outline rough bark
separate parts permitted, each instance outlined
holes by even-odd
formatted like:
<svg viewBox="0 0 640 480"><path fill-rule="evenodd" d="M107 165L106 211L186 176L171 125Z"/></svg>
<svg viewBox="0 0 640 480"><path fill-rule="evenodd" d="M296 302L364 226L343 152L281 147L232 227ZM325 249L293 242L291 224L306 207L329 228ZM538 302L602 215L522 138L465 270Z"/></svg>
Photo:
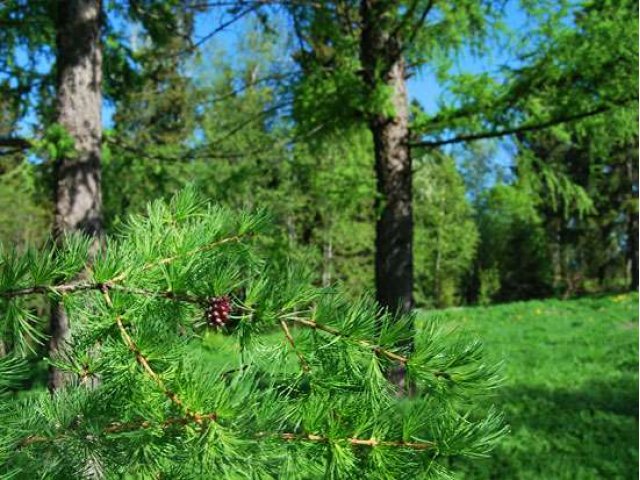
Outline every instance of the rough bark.
<svg viewBox="0 0 640 480"><path fill-rule="evenodd" d="M102 231L101 208L102 202L100 160L101 136L101 109L102 57L100 44L101 0L59 0L57 21L57 122L64 127L74 140L74 154L57 159L54 168L54 192L55 214L53 230L56 241L62 242L66 233L79 231L98 238ZM49 347L51 359L63 358L70 332L69 322L61 303L52 306L50 329L51 338ZM49 389L54 390L65 385L69 379L62 371L52 367L49 376Z"/></svg>
<svg viewBox="0 0 640 480"><path fill-rule="evenodd" d="M409 312L413 307L413 257L412 172L409 145L409 113L404 64L401 43L394 33L393 19L396 7L393 2L381 0L362 0L360 4L362 27L360 42L360 57L365 82L370 93L385 87L391 92L392 112L382 113L385 109L368 116L368 124L373 137L377 191L374 209L377 213L375 249L375 287L378 302L392 312ZM387 376L398 388L399 395L412 394L414 386L407 384L405 367L389 369ZM412 348L412 332L408 332L405 348Z"/></svg>
<svg viewBox="0 0 640 480"><path fill-rule="evenodd" d="M386 24L391 3L377 0L362 0L361 5L361 14L363 25L360 49L365 81L371 90L385 86L392 90L393 115L376 114L369 116L369 127L373 136L377 185L376 211L378 215L376 226L375 280L377 300L384 306L392 310L409 311L413 308L413 258L412 247L413 233L411 160L409 146L408 103L405 79L405 67L399 42L392 34L392 26Z"/></svg>

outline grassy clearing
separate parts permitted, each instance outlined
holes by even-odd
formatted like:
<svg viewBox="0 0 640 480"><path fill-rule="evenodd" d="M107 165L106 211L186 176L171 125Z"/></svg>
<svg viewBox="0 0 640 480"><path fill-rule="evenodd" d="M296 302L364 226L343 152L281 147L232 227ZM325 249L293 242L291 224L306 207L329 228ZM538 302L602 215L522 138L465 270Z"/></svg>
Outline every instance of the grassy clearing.
<svg viewBox="0 0 640 480"><path fill-rule="evenodd" d="M454 470L459 471L458 479L608 479L638 479L638 294L622 294L565 301L553 300L523 302L487 307L453 309L423 313L418 320L418 327L434 320L482 339L489 356L504 364L505 384L490 401L502 409L512 431L489 459L468 461L455 459ZM237 349L227 337L213 333L204 338L205 349L199 352L218 368L233 368L241 364ZM285 341L279 331L260 339L265 344ZM294 356L290 356L291 368L296 368Z"/></svg>
<svg viewBox="0 0 640 480"><path fill-rule="evenodd" d="M461 479L638 479L638 294L625 294L564 301L554 300L525 302L482 308L468 308L426 313L419 318L421 323L437 318L449 325L454 325L482 339L489 355L504 362L505 384L494 401L504 412L512 431L490 459L470 462L459 461L456 467L462 470Z"/></svg>

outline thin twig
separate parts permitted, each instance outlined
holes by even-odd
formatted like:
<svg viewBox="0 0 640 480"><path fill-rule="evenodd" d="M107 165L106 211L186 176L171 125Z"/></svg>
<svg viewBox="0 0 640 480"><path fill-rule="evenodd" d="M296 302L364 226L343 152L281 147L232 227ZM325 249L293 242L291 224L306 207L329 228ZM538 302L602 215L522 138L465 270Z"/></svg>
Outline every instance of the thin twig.
<svg viewBox="0 0 640 480"><path fill-rule="evenodd" d="M365 439L354 437L348 437L346 438L333 440L337 442L343 441L356 446L377 447L381 446L385 447L408 448L419 450L425 450L434 449L437 445L433 442L416 442L394 441L386 441L373 438ZM311 434L279 433L276 436L286 441L308 441L322 443L327 443L332 440L321 435Z"/></svg>
<svg viewBox="0 0 640 480"><path fill-rule="evenodd" d="M74 283L55 285L39 285L0 292L0 297L10 298L29 295L37 293L42 294L53 293L62 294L94 290L99 291L106 287L111 290L117 290L121 292L135 295L154 296L162 297L173 300L190 303L202 303L204 299L189 294L170 291L158 291L124 286L112 283L112 281L105 283Z"/></svg>
<svg viewBox="0 0 640 480"><path fill-rule="evenodd" d="M183 426L191 423L192 419L185 417L171 417L160 423L146 420L139 422L129 422L125 423L115 422L111 424L102 431L105 433L118 433L150 428L157 426L163 429L175 425ZM207 419L211 421L217 421L217 413L211 413L209 414L204 414L199 417L202 419Z"/></svg>
<svg viewBox="0 0 640 480"><path fill-rule="evenodd" d="M231 237L227 237L217 241L195 248L188 252L164 258L160 260L143 265L138 271L146 271L152 268L170 263L182 257L187 257L198 253L202 253L224 244L238 241L246 235L236 235ZM111 284L120 282L128 276L129 272L123 272L104 283L109 285Z"/></svg>
<svg viewBox="0 0 640 480"><path fill-rule="evenodd" d="M111 289L116 288L126 293L162 296L171 299L182 301L195 303L200 302L198 298L187 294L183 294L169 291L156 291L139 289L115 285L127 278L130 272L125 271L105 282L90 283L84 282L74 282L66 284L50 285L38 285L9 290L0 292L0 297L9 298L34 294L41 294L56 293L60 294L71 293L79 291L94 290L102 291L104 287ZM148 263L136 270L139 271L146 271L157 266L164 265L172 262L179 258L189 256L207 251L224 244L238 241L248 234L229 237L196 248L184 253L161 259L157 261Z"/></svg>
<svg viewBox="0 0 640 480"><path fill-rule="evenodd" d="M286 338L294 352L295 352L299 360L301 367L305 373L308 373L310 370L308 363L302 354L297 348L285 320L280 320L280 325Z"/></svg>
<svg viewBox="0 0 640 480"><path fill-rule="evenodd" d="M161 422L155 422L147 420L136 422L128 422L124 423L118 422L114 422L110 424L102 430L102 434L114 434L158 427L164 429L175 425L184 426L194 422L194 418L188 417L171 417ZM19 449L34 444L57 440L64 437L64 434L59 434L51 437L36 435L29 436L23 439L18 445ZM202 420L217 421L217 413L211 413L209 414L204 414L199 417Z"/></svg>
<svg viewBox="0 0 640 480"><path fill-rule="evenodd" d="M127 331L122 321L121 315L116 315L116 324L120 332L122 338L128 349L134 353L136 360L143 370L158 386L172 403L182 410L185 416L197 424L201 424L207 419L217 421L217 417L214 413L207 416L200 413L192 411L178 396L177 394L167 387L162 379L151 367L147 359L142 353ZM102 290L103 296L108 307L113 310L113 304L109 292L109 288L105 286Z"/></svg>
<svg viewBox="0 0 640 480"><path fill-rule="evenodd" d="M378 346L368 341L360 339L350 339L355 343L359 345L372 350L377 354L384 356L398 363L405 364L409 361L408 357L398 354ZM298 317L288 317L286 318L298 324L317 330L323 331L337 337L342 337L346 339L349 339L346 335L336 328L314 321Z"/></svg>
<svg viewBox="0 0 640 480"><path fill-rule="evenodd" d="M272 439L279 439L288 442L294 441L322 443L337 442L344 442L354 446L360 446L373 448L378 447L405 448L417 450L431 450L436 448L436 444L432 442L414 442L381 440L374 438L365 439L354 437L331 439L325 436L314 434L301 434L285 432L281 433L268 433L260 432L253 437L257 440ZM148 420L124 423L114 422L102 430L102 434L114 434L158 427L164 429L174 425L183 426L191 423L193 419L182 417L172 417L160 422L153 422ZM52 437L34 435L24 438L19 444L19 449L38 443L43 443L63 438L63 433ZM201 415L203 419L215 421L218 417L214 414Z"/></svg>
<svg viewBox="0 0 640 480"><path fill-rule="evenodd" d="M453 138L428 141L409 142L409 148L434 148L443 146L480 140L484 139L497 138L515 134L524 133L547 129L561 124L574 122L605 113L618 108L623 108L632 99L626 99L621 102L616 102L612 104L604 104L594 109L588 110L584 112L562 116L537 123L525 123L518 126L480 132L472 134L462 134Z"/></svg>

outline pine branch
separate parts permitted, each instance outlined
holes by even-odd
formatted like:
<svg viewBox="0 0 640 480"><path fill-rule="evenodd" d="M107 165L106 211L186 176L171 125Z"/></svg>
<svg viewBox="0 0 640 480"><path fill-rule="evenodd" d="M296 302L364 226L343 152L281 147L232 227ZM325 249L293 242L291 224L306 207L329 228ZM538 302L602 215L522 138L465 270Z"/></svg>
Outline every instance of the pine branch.
<svg viewBox="0 0 640 480"><path fill-rule="evenodd" d="M386 349L366 340L360 339L351 339L339 330L335 328L315 321L297 317L287 316L286 319L296 323L315 330L319 330L334 336L344 338L373 351L378 355L382 356L402 365L405 365L409 362L410 358ZM443 378L448 380L452 380L452 375L448 372L439 370L432 372L435 377Z"/></svg>
<svg viewBox="0 0 640 480"><path fill-rule="evenodd" d="M295 441L320 443L343 442L355 446L360 446L372 448L379 447L404 448L419 450L432 450L436 448L436 443L427 441L415 442L381 440L374 438L365 439L356 437L350 437L331 439L325 436L314 434L302 434L286 432L274 433L261 432L255 435L255 439L262 440L277 438L287 442ZM184 426L192 423L193 419L182 417L172 417L160 422L155 422L147 420L127 423L114 422L102 430L102 434L114 434L157 428L165 429L174 426ZM64 433L53 437L39 436L30 436L23 439L18 445L22 448L39 443L44 443L64 438ZM214 413L201 416L211 421L216 421L217 417Z"/></svg>
<svg viewBox="0 0 640 480"><path fill-rule="evenodd" d="M421 141L408 143L410 147L434 148L442 146L486 139L502 137L504 136L541 130L565 123L569 123L605 113L612 110L617 106L622 106L630 100L612 106L607 104L594 109L585 111L580 113L553 118L547 121L536 123L527 123L514 127L475 133L476 134L461 135L448 139L429 141Z"/></svg>
<svg viewBox="0 0 640 480"><path fill-rule="evenodd" d="M101 291L106 288L124 293L151 297L156 296L182 302L198 304L202 303L206 299L187 294L170 291L157 291L138 288L128 287L116 284L112 281L105 283L74 283L54 285L39 285L0 292L0 297L11 298L36 294L47 294L51 293L62 294L90 291Z"/></svg>
<svg viewBox="0 0 640 480"><path fill-rule="evenodd" d="M299 317L294 317L288 316L286 319L315 330L319 330L334 336L348 339L349 337L345 336L343 332L333 327L311 320L306 319ZM352 341L359 345L371 350L377 354L386 357L391 360L398 363L405 364L409 361L409 358L380 347L368 341L360 339L352 339Z"/></svg>
<svg viewBox="0 0 640 480"><path fill-rule="evenodd" d="M418 450L428 450L436 448L436 444L432 442L413 442L380 440L375 438L365 439L354 437L349 437L341 439L330 439L321 435L311 434L282 433L276 435L280 438L286 441L308 441L322 443L327 443L331 441L338 442L342 441L355 446L376 447L382 446L386 447L407 448Z"/></svg>
<svg viewBox="0 0 640 480"><path fill-rule="evenodd" d="M170 291L156 291L116 285L112 282L124 280L126 275L122 274L108 282L89 284L73 284L54 286L39 286L4 292L0 292L0 296L6 296L10 297L35 293L48 293L52 291L60 293L66 293L89 290L108 291L112 289L131 294L145 296L157 296L180 302L184 302L196 304L204 304L208 298ZM369 350L394 362L405 365L409 362L410 358L379 346L369 341L361 339L351 339L338 329L316 321L289 315L284 315L280 322L280 326L287 341L298 358L302 368L306 372L310 371L310 366L302 354L297 348L293 337L285 321L290 321L308 328L322 331L336 337L341 337ZM435 371L432 375L451 380L451 375L446 371ZM162 262L168 263L175 257L168 257L155 264ZM242 369L235 369L224 374L226 375Z"/></svg>
<svg viewBox="0 0 640 480"><path fill-rule="evenodd" d="M170 291L156 291L115 285L111 282L121 279L117 277L109 282L92 284L73 284L54 286L40 286L5 292L0 292L0 296L11 296L24 295L32 293L47 293L53 291L65 293L90 290L107 291L112 289L131 294L145 296L157 296L180 302L184 302L196 304L204 304L208 298ZM293 337L285 321L290 321L308 328L322 331L336 337L340 337L349 340L358 345L372 351L378 355L385 357L394 362L405 365L409 362L410 358L379 346L369 341L361 339L351 339L338 329L316 321L289 315L284 315L280 322L280 326L287 341L298 358L302 369L306 372L310 372L310 366L302 354L297 348ZM451 374L445 371L433 371L434 376L451 380ZM245 367L225 372L222 377L243 369Z"/></svg>
<svg viewBox="0 0 640 480"><path fill-rule="evenodd" d="M102 430L102 434L113 434L129 432L157 427L164 429L174 426L185 426L196 421L190 417L171 417L161 422L156 422L145 420L138 422L128 422L124 423L118 422L114 422ZM40 435L29 436L23 439L18 445L20 449L35 444L49 442L63 438L65 434L60 434L53 437L42 436ZM217 413L202 414L199 419L204 420L217 421Z"/></svg>
<svg viewBox="0 0 640 480"><path fill-rule="evenodd" d="M76 282L54 285L37 285L7 290L0 292L0 297L10 298L35 294L47 294L51 293L64 294L90 290L102 291L104 288L115 289L128 293L155 296L160 296L175 300L195 303L199 303L204 300L187 294L183 294L169 291L156 291L132 288L116 285L128 278L129 272L125 271L105 282L94 283ZM185 253L163 258L163 259L143 265L138 271L146 271L152 268L170 263L180 258L189 256L208 251L224 244L238 241L251 234L244 234L225 238L191 250Z"/></svg>
<svg viewBox="0 0 640 480"><path fill-rule="evenodd" d="M177 394L167 387L162 379L151 367L147 359L142 353L127 331L123 324L121 315L116 315L116 324L120 332L122 339L132 353L134 353L136 360L143 370L158 386L172 403L182 410L185 416L193 421L194 423L201 424L206 420L217 421L217 414L204 415L193 411L181 400ZM108 307L113 310L113 304L107 287L103 287L102 292L103 296Z"/></svg>
<svg viewBox="0 0 640 480"><path fill-rule="evenodd" d="M50 285L36 285L34 286L7 290L0 292L0 297L11 298L36 294L43 294L56 293L60 294L69 293L86 290L100 290L103 284L85 283L68 283L70 284Z"/></svg>

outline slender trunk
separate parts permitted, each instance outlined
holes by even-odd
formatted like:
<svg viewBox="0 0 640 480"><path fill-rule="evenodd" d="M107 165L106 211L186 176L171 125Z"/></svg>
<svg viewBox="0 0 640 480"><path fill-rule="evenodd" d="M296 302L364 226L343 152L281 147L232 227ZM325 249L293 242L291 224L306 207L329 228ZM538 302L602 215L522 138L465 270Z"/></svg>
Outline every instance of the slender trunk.
<svg viewBox="0 0 640 480"><path fill-rule="evenodd" d="M626 169L628 186L627 186L630 197L627 208L627 250L626 254L630 272L630 281L629 285L632 290L638 290L639 283L639 240L638 195L639 186L638 181L639 177L638 156L638 136L630 144L627 153Z"/></svg>
<svg viewBox="0 0 640 480"><path fill-rule="evenodd" d="M441 258L441 254L440 233L438 228L436 231L436 251L434 271L434 304L440 308L442 307L441 291L440 272Z"/></svg>
<svg viewBox="0 0 640 480"><path fill-rule="evenodd" d="M101 208L102 203L100 179L102 56L100 46L101 0L59 0L57 23L57 122L67 130L74 140L74 154L57 159L54 169L55 216L53 229L56 240L63 243L66 233L79 231L98 238L102 231ZM52 308L50 331L50 356L53 360L64 358L70 334L70 324L62 304L54 304ZM56 368L51 367L48 386L52 391L65 385L69 380L68 376Z"/></svg>
<svg viewBox="0 0 640 480"><path fill-rule="evenodd" d="M326 235L326 237L323 246L323 255L322 278L322 287L328 287L331 283L331 267L333 255L332 246L332 241L330 233Z"/></svg>
<svg viewBox="0 0 640 480"><path fill-rule="evenodd" d="M413 308L413 264L412 241L413 236L411 159L409 148L408 102L405 80L405 66L398 41L390 32L390 27L384 24L389 8L389 3L376 0L362 0L361 11L363 25L360 49L365 80L372 91L384 86L392 88L393 115L375 114L369 117L369 127L373 136L377 184L376 211L378 215L376 227L375 278L377 300L380 304L392 310L407 312Z"/></svg>
<svg viewBox="0 0 640 480"><path fill-rule="evenodd" d="M380 112L368 115L368 125L373 137L377 188L375 210L377 214L375 248L375 280L376 296L379 303L391 311L405 313L413 309L413 258L412 175L409 145L409 113L405 75L405 64L403 59L401 42L395 33L397 25L393 24L394 11L397 7L395 3L382 0L362 0L360 4L362 27L360 42L360 56L365 84L371 93L378 92L382 88L390 88L393 113ZM387 372L388 379L397 386L399 395L412 394L414 389L406 380L405 367L396 367ZM408 339L403 347L412 349L412 341ZM412 339L412 331L406 338ZM373 106L382 110L381 106Z"/></svg>
<svg viewBox="0 0 640 480"><path fill-rule="evenodd" d="M638 253L639 244L638 237L639 235L638 212L631 212L629 216L628 227L629 244L628 247L628 254L630 266L630 273L631 277L630 282L630 288L633 290L638 290L639 283L639 251Z"/></svg>

